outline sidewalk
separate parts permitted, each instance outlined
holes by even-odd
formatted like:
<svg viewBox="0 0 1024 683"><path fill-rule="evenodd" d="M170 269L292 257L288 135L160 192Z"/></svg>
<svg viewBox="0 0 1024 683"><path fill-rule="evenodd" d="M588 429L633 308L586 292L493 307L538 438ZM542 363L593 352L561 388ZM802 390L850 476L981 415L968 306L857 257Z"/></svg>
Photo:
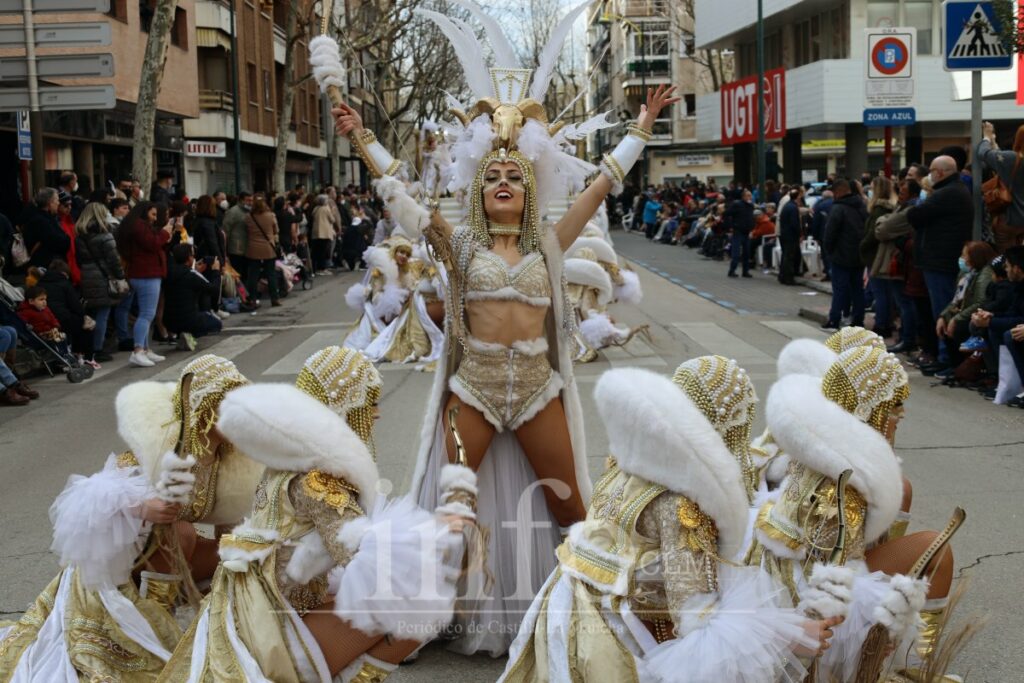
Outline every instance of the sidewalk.
<svg viewBox="0 0 1024 683"><path fill-rule="evenodd" d="M649 241L641 234L616 231L612 233L616 252L640 266L718 305L745 316L778 317L802 317L820 324L825 322L831 301L831 284L807 278L798 278L799 286L784 286L778 283L775 273L765 273L758 270L752 271L753 278L727 278L728 261L716 261L702 257L697 250L681 246L665 245Z"/></svg>

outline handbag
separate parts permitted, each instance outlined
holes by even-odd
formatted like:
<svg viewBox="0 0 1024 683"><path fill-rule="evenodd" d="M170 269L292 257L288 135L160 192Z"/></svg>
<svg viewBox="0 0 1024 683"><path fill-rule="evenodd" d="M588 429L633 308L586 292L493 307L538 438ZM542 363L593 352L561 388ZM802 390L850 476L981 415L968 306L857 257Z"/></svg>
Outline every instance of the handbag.
<svg viewBox="0 0 1024 683"><path fill-rule="evenodd" d="M1012 189L1005 184L997 174L982 184L983 203L991 215L1003 214L1013 202ZM1011 178L1011 184L1015 177L1021 161L1021 155L1018 153Z"/></svg>
<svg viewBox="0 0 1024 683"><path fill-rule="evenodd" d="M14 236L11 250L13 263L16 268L20 268L29 262L33 253L39 248L39 242L34 246L31 252L27 249L22 233L18 232Z"/></svg>

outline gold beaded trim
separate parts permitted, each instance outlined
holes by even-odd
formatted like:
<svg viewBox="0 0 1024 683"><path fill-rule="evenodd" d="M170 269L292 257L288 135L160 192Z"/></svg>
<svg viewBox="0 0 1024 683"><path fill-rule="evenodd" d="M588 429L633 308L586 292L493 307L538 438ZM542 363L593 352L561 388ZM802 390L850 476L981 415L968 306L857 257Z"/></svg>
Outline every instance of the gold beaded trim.
<svg viewBox="0 0 1024 683"><path fill-rule="evenodd" d="M487 154L480 163L470 191L470 205L469 226L476 241L488 248L493 247L493 241L488 231L489 222L483 204L483 182L488 166L494 162L511 161L519 167L524 177L525 195L521 230L518 247L521 254L526 255L539 249L540 216L537 201L537 185L532 163L521 152L500 150Z"/></svg>
<svg viewBox="0 0 1024 683"><path fill-rule="evenodd" d="M488 222L488 234L492 236L519 236L522 231L522 224L501 224L492 222Z"/></svg>
<svg viewBox="0 0 1024 683"><path fill-rule="evenodd" d="M610 153L603 154L603 160L605 165L615 182L621 184L625 179L626 173L621 166Z"/></svg>
<svg viewBox="0 0 1024 683"><path fill-rule="evenodd" d="M702 510L696 503L685 497L680 496L677 508L677 517L680 524L686 531L686 544L690 551L703 552L717 557L717 549L718 531L714 520Z"/></svg>
<svg viewBox="0 0 1024 683"><path fill-rule="evenodd" d="M118 469L138 467L140 464L131 450L124 452L117 456L116 462L116 466Z"/></svg>
<svg viewBox="0 0 1024 683"><path fill-rule="evenodd" d="M824 344L835 353L840 354L857 347L866 346L883 350L886 348L885 340L877 334L862 327L851 326L840 329L825 340Z"/></svg>
<svg viewBox="0 0 1024 683"><path fill-rule="evenodd" d="M356 350L334 346L330 346L315 353L306 360L296 379L296 387L319 401L343 417L364 443L373 451L374 409L380 398L382 387L382 379L379 372L363 354Z"/></svg>
<svg viewBox="0 0 1024 683"><path fill-rule="evenodd" d="M248 380L240 373L231 361L212 354L205 354L187 364L182 371L173 399L176 420L186 422L184 439L185 453L193 455L200 459L205 455L209 447L209 433L215 427L218 417L219 407L225 395L232 390L249 384ZM182 392L184 380L191 375L188 392L188 416L182 416Z"/></svg>
<svg viewBox="0 0 1024 683"><path fill-rule="evenodd" d="M331 507L339 511L358 505L354 503L354 496L358 496L360 490L343 479L319 470L312 470L306 474L303 480L304 491L314 500L322 501Z"/></svg>
<svg viewBox="0 0 1024 683"><path fill-rule="evenodd" d="M883 434L891 412L909 397L909 381L905 371L897 358L884 350L866 346L861 346L842 353L837 361L828 370L822 380L822 391L825 396Z"/></svg>
<svg viewBox="0 0 1024 683"><path fill-rule="evenodd" d="M399 160L395 159L384 172L384 175L393 176L397 173L401 166L401 162Z"/></svg>
<svg viewBox="0 0 1024 683"><path fill-rule="evenodd" d="M377 141L377 139L373 131L368 129L363 129L358 136L358 140L364 144L368 146L372 144Z"/></svg>
<svg viewBox="0 0 1024 683"><path fill-rule="evenodd" d="M645 129L634 123L632 123L627 126L627 135L631 135L640 139L645 143L649 142L652 136L651 130Z"/></svg>

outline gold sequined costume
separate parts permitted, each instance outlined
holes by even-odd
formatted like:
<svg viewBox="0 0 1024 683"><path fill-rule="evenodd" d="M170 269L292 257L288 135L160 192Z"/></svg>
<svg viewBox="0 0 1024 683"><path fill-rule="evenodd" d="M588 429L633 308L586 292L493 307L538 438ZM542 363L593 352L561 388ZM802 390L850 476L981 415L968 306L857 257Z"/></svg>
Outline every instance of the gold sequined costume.
<svg viewBox="0 0 1024 683"><path fill-rule="evenodd" d="M741 679L737 671L754 677L741 680L800 680L805 672L791 655L791 647L802 640L803 617L772 602L779 588L759 569L730 567L722 558L734 555L742 545L747 503L740 467L706 416L717 413L708 406L698 407L670 380L639 369L609 370L599 381L594 395L608 434L611 455L608 468L595 487L586 520L574 526L557 552L559 564L534 602L513 645L502 681L521 682L680 680L706 682Z"/></svg>

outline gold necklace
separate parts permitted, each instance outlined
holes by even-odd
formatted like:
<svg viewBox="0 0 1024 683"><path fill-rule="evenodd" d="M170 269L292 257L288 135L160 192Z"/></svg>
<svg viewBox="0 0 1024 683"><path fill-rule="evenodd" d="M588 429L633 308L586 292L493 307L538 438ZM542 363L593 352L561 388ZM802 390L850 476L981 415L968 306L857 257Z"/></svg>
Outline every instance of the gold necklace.
<svg viewBox="0 0 1024 683"><path fill-rule="evenodd" d="M492 236L500 235L503 236L518 236L522 233L522 228L521 224L501 224L492 222L488 222L488 234Z"/></svg>

